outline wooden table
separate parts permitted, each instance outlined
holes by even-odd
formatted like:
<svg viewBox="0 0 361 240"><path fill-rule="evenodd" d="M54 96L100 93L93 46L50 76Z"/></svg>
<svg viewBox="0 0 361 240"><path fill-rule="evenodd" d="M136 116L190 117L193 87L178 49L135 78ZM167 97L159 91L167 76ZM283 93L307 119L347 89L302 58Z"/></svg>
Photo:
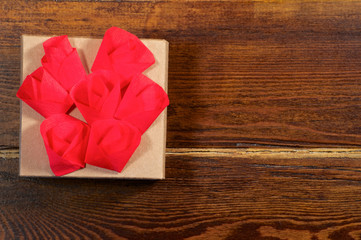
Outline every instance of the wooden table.
<svg viewBox="0 0 361 240"><path fill-rule="evenodd" d="M235 1L205 2L201 1L171 2L158 1L92 2L0 0L0 239L249 239L360 239L361 231L361 1L246 1L242 3ZM142 38L164 38L170 42L169 82L168 134L167 138L166 181L88 180L48 178L18 178L19 114L19 100L14 96L19 86L20 66L20 34L86 36L101 37L107 28L114 25L123 28Z"/></svg>

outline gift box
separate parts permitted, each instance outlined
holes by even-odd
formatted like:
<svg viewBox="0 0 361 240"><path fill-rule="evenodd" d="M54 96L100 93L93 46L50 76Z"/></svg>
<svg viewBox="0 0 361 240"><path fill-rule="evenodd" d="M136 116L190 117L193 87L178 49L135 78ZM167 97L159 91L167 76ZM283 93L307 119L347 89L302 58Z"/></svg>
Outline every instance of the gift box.
<svg viewBox="0 0 361 240"><path fill-rule="evenodd" d="M141 142L128 162L120 173L118 172L102 168L87 164L86 167L63 176L63 177L84 178L112 178L145 179L165 179L165 173L166 124L167 115L166 108L157 118L141 137ZM25 103L21 102L20 111L21 120L20 139L20 176L35 177L53 177L54 175L50 167L47 152L40 131L40 126L45 118ZM156 62L142 73L151 79L167 92L168 58L168 42L164 40L150 39L140 39L143 43L153 54ZM37 36L23 35L21 41L22 58L21 75L21 84L24 79L41 65L41 60L44 54L43 42L50 38L49 36ZM69 41L73 47L77 49L80 58L85 70L89 73L102 41L102 39L98 39L79 37L69 37ZM70 115L83 121L84 119L77 107L69 113Z"/></svg>

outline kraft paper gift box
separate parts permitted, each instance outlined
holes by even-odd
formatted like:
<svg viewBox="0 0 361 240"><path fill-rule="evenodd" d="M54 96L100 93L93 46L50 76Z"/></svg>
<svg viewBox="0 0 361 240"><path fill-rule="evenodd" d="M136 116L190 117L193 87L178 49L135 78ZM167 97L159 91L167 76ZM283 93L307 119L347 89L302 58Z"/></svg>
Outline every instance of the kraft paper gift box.
<svg viewBox="0 0 361 240"><path fill-rule="evenodd" d="M121 173L87 164L84 168L63 176L63 177L86 178L106 178L149 179L165 179L165 158L166 136L166 122L167 114L165 109L142 136L140 144L137 149L124 168ZM26 104L21 101L20 112L21 119L20 140L20 176L43 177L55 177L50 168L48 158L42 137L40 133L40 125L44 118L38 113ZM145 44L153 54L155 58L155 63L144 72L145 75L160 85L167 93L168 61L168 42L164 40L150 39L140 39ZM22 65L21 84L25 77L41 66L41 59L44 54L42 43L50 37L48 36L37 36L23 35L21 40L22 58ZM80 37L68 37L71 45L76 48L86 71L89 72L101 43L102 39L96 39ZM84 119L76 107L70 114L70 115L82 120Z"/></svg>

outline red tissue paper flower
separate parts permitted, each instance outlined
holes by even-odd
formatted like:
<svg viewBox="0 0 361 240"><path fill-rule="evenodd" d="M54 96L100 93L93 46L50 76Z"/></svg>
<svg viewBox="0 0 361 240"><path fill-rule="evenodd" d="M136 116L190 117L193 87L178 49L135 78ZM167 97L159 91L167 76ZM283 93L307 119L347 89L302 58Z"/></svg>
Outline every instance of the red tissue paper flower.
<svg viewBox="0 0 361 240"><path fill-rule="evenodd" d="M73 104L73 102L68 93L54 78L43 67L40 67L32 73L26 77L18 91L17 96L39 113L46 118L54 114L66 113Z"/></svg>
<svg viewBox="0 0 361 240"><path fill-rule="evenodd" d="M169 105L169 100L167 95L161 87L150 79L144 75L140 74L133 79L130 83L123 96L122 100L116 110L114 117L118 119L132 123L143 134L163 110L167 106ZM153 101L153 99L157 99L157 101Z"/></svg>
<svg viewBox="0 0 361 240"><path fill-rule="evenodd" d="M91 124L95 121L101 119L107 119L112 118L122 98L122 92L127 88L129 81L113 71L103 70L98 70L88 75L88 78L80 82L74 86L71 92L71 97L87 122Z"/></svg>
<svg viewBox="0 0 361 240"><path fill-rule="evenodd" d="M137 73L141 73L153 64L154 64L155 60L153 55L149 49L134 35L122 29L116 27L112 27L107 30L105 34L95 60L91 69L93 72L100 69L112 70L124 76L131 76Z"/></svg>
<svg viewBox="0 0 361 240"><path fill-rule="evenodd" d="M83 66L76 49L72 47L69 41L67 36L63 35L65 36L60 36L51 38L44 42L43 45L45 54L41 61L43 66L49 73L53 75L56 80L61 85L69 92L74 85L76 83L86 77L86 73Z"/></svg>
<svg viewBox="0 0 361 240"><path fill-rule="evenodd" d="M168 96L160 86L141 73L155 62L153 55L137 37L126 31L112 26L105 34L92 68L92 72L87 76L76 50L72 47L66 36L53 37L43 43L45 54L41 61L42 66L26 77L18 92L17 96L39 113L46 118L41 125L41 133L49 159L50 167L57 177L85 167L85 163L121 172L141 141L141 136L149 127L158 116L169 104ZM81 121L66 114L75 102L87 123Z"/></svg>
<svg viewBox="0 0 361 240"><path fill-rule="evenodd" d="M90 129L87 124L77 119L65 114L55 114L44 120L41 125L40 129L49 158L50 166L53 172L57 177L74 171L84 167L85 165L84 161Z"/></svg>
<svg viewBox="0 0 361 240"><path fill-rule="evenodd" d="M104 120L95 121L92 125L89 139L88 148L86 155L85 162L92 165L113 170L120 172L124 167L140 143L141 137L141 133L132 125L130 123L113 119L108 119Z"/></svg>

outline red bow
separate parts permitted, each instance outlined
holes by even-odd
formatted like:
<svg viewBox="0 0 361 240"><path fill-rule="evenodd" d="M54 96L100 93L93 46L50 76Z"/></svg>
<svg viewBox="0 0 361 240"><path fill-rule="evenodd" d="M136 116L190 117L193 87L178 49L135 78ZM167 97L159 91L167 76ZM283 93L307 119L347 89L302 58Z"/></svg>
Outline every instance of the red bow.
<svg viewBox="0 0 361 240"><path fill-rule="evenodd" d="M160 86L141 73L155 62L153 55L149 50L136 36L122 29L112 27L106 31L92 68L92 73L86 74L76 50L69 42L67 36L52 37L43 43L45 54L41 61L42 66L27 76L16 95L39 113L46 118L42 123L40 129L48 155L51 169L57 177L74 171L84 167L85 163L121 172L127 162L138 146L142 135L169 103L168 96ZM74 104L80 111L87 123L72 117L67 114Z"/></svg>

